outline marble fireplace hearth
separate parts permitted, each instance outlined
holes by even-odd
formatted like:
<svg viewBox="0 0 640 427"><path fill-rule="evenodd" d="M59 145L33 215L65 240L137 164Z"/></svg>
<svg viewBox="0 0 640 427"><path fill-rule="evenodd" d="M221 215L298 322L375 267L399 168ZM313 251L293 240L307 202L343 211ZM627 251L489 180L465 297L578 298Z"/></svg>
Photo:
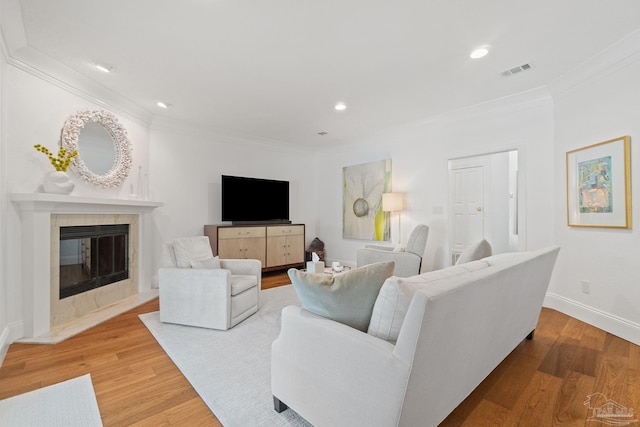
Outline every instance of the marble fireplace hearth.
<svg viewBox="0 0 640 427"><path fill-rule="evenodd" d="M153 209L162 206L160 202L82 197L42 193L12 194L11 200L19 209L21 221L21 263L23 298L23 337L17 342L26 343L56 343L157 297L159 292L151 287L151 251L145 243L149 240L145 233L150 225L150 215ZM129 224L129 278L112 284L63 299L59 299L59 229L63 226L88 225L100 225L105 224Z"/></svg>

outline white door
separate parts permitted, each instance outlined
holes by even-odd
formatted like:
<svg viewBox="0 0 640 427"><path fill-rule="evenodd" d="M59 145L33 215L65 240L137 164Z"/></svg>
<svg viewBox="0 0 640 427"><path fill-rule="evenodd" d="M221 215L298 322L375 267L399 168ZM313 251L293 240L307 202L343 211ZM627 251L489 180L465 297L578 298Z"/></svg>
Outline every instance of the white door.
<svg viewBox="0 0 640 427"><path fill-rule="evenodd" d="M484 216L484 166L463 167L454 165L451 171L452 235L451 250L454 257L470 244L483 239L485 235Z"/></svg>

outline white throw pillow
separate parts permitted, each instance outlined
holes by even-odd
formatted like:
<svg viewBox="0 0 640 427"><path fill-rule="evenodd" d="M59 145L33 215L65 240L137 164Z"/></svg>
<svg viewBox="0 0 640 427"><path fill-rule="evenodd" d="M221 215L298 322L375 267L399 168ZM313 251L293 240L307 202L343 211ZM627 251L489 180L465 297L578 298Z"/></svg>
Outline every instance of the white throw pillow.
<svg viewBox="0 0 640 427"><path fill-rule="evenodd" d="M209 241L208 236L199 236L197 237L176 238L173 243L177 267L182 268L191 268L191 260L201 260L210 258L214 258Z"/></svg>
<svg viewBox="0 0 640 427"><path fill-rule="evenodd" d="M466 263L488 257L492 255L492 249L488 241L484 239L480 241L472 244L465 248L461 254L456 262L456 265Z"/></svg>
<svg viewBox="0 0 640 427"><path fill-rule="evenodd" d="M381 286L394 273L395 261L387 261L367 265L338 274L310 273L293 269L288 270L289 276L303 306L307 310L320 316L328 318L365 332L370 322L372 311Z"/></svg>
<svg viewBox="0 0 640 427"><path fill-rule="evenodd" d="M199 260L191 260L191 267L198 269L221 269L220 261L218 256L211 258L207 258Z"/></svg>
<svg viewBox="0 0 640 427"><path fill-rule="evenodd" d="M408 278L392 277L386 280L381 289L374 306L368 330L369 334L393 343L397 341L403 322L414 294L419 290L427 286L488 267L489 263L483 260L472 262L426 273Z"/></svg>

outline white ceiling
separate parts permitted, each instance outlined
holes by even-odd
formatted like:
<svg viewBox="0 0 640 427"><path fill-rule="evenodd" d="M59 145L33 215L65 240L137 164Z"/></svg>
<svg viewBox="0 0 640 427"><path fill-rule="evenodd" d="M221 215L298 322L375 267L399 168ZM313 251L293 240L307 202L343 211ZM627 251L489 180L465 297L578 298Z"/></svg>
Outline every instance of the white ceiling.
<svg viewBox="0 0 640 427"><path fill-rule="evenodd" d="M21 13L25 46L9 50L10 54L26 50L48 56L158 116L154 120L173 120L263 139L302 145L337 143L360 135L546 85L628 35L640 27L640 0L401 0L270 0L1 0ZM506 78L501 76L501 71L529 62L533 70ZM489 56L478 60L468 58L472 48L486 44L491 46ZM101 74L89 65L96 60L115 67L111 74ZM349 106L345 112L334 112L333 105L340 100ZM160 99L174 106L163 112L154 105Z"/></svg>

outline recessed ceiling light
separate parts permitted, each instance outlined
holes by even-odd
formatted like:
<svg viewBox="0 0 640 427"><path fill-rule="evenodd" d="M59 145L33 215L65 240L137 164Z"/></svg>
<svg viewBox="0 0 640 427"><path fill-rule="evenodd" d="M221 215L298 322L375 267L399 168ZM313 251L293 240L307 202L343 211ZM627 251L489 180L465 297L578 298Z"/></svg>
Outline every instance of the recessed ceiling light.
<svg viewBox="0 0 640 427"><path fill-rule="evenodd" d="M478 48L471 52L470 57L470 58L474 59L478 59L483 57L487 55L489 51L487 46L482 46Z"/></svg>
<svg viewBox="0 0 640 427"><path fill-rule="evenodd" d="M113 69L113 67L109 65L101 63L97 63L97 62L92 65L96 68L96 69L105 73L110 73Z"/></svg>
<svg viewBox="0 0 640 427"><path fill-rule="evenodd" d="M340 111L342 111L346 109L347 107L345 103L341 102L339 102L334 106L335 110Z"/></svg>
<svg viewBox="0 0 640 427"><path fill-rule="evenodd" d="M168 109L172 107L172 105L161 101L158 101L156 105L161 108L166 109Z"/></svg>

